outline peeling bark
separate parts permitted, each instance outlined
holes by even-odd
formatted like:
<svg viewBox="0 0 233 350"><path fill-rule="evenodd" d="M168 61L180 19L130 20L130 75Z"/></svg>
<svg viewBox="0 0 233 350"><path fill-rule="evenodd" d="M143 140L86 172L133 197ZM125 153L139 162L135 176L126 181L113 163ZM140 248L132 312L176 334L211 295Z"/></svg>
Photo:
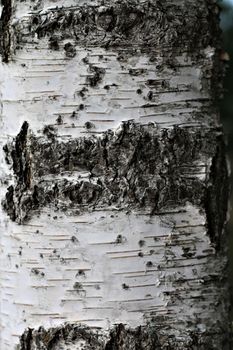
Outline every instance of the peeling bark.
<svg viewBox="0 0 233 350"><path fill-rule="evenodd" d="M216 100L222 92L223 64L220 60L221 47L217 4L211 0L121 1L81 0L78 5L75 0L53 0L21 1L2 1L0 44L1 101L0 172L1 283L0 344L2 350L84 349L123 350L191 350L231 349L231 327L229 317L229 296L227 276L227 240L224 230L226 221L229 186L224 141Z"/></svg>

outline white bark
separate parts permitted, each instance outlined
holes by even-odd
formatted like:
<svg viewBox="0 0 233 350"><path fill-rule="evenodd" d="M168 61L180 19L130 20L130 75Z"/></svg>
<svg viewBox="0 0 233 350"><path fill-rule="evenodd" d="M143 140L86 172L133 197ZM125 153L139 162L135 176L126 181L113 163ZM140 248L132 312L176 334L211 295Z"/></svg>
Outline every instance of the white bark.
<svg viewBox="0 0 233 350"><path fill-rule="evenodd" d="M0 195L3 204L0 212L1 236L1 350L14 349L26 328L57 327L66 323L88 327L101 334L100 348L109 342L109 331L118 323L135 330L138 326L150 327L158 338L158 349L228 349L228 288L225 277L226 266L224 226L226 210L226 165L223 153L218 112L213 103L214 76L218 74L218 38L212 40L209 26L208 15L214 19L215 7L212 1L165 1L164 5L155 2L151 18L142 1L134 2L126 21L119 9L114 23L109 3L100 5L100 1L51 0L22 2L14 0L9 23L5 23L2 48L1 78ZM157 158L148 148L138 164L141 173L135 176L135 189L131 189L130 177L136 170L130 163L140 148L129 141L129 149L119 147L118 169L114 171L114 161L118 156L111 147L118 147L119 137L133 138L139 132L157 140L162 159ZM55 15L62 6L60 21L66 22L69 11L79 18L82 7L96 14L83 24L57 30L51 35L51 23L58 20ZM68 164L64 165L64 150L81 148L85 156L82 136L92 140L98 152L86 153L86 163L69 157ZM60 340L51 349L81 349L86 340L82 338L78 340ZM99 152L105 147L98 144L107 137L106 146L110 162L107 166ZM41 338L41 345L35 345L31 339L28 349L44 349L45 344ZM145 12L146 26L137 17L143 7ZM110 184L114 177L120 178L115 193ZM124 22L132 32L124 34L120 23ZM142 32L151 34L146 47ZM82 186L71 196L71 189L82 182ZM35 204L35 185L39 188L38 203ZM114 33L108 27L113 22L119 30ZM78 193L83 199L82 204L72 197ZM21 129L25 120L29 126L28 131ZM114 9L123 5L109 1ZM152 170L140 166L145 160ZM54 200L49 197L54 190ZM90 163L95 165L90 172Z"/></svg>

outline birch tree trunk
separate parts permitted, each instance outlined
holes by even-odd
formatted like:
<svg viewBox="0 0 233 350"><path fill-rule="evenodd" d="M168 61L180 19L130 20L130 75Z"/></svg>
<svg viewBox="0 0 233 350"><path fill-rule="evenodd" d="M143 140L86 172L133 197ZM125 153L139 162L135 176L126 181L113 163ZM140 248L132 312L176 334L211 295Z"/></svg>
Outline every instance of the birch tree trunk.
<svg viewBox="0 0 233 350"><path fill-rule="evenodd" d="M1 350L71 349L139 350L146 349L230 349L229 300L228 296L225 224L228 198L228 172L222 132L216 100L221 93L222 67L219 41L218 8L214 0L120 0L2 0L0 85L1 101L0 169L1 225Z"/></svg>

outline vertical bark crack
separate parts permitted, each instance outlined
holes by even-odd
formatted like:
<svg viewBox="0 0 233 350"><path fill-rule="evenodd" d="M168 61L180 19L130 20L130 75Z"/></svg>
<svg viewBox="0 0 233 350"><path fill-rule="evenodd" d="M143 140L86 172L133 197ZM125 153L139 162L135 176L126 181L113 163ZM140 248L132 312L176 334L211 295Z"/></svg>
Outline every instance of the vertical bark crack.
<svg viewBox="0 0 233 350"><path fill-rule="evenodd" d="M8 63L9 61L10 54L11 48L11 31L10 24L12 13L12 0L3 0L1 1L3 8L2 13L0 21L0 54L1 52L3 62Z"/></svg>

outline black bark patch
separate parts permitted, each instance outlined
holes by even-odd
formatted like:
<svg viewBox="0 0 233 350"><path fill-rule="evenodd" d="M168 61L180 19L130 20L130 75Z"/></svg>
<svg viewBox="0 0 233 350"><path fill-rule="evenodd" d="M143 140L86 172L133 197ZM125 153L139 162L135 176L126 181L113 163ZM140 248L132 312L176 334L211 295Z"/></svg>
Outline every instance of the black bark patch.
<svg viewBox="0 0 233 350"><path fill-rule="evenodd" d="M199 48L204 48L208 46L215 46L219 38L218 18L216 14L215 4L208 2L203 2L199 5L190 3L183 5L161 1L150 1L142 2L138 0L132 0L128 1L124 0L111 3L109 1L103 0L100 6L90 4L83 6L60 8L55 11L51 10L35 13L31 17L27 23L22 24L22 29L20 23L16 24L14 30L18 43L26 42L29 38L37 34L39 38L59 36L61 41L69 38L76 41L77 45L96 45L107 48L115 48L126 47L127 51L134 50L133 46L150 52L152 47L157 48L164 52L175 50L182 52L185 50L192 52L197 52ZM28 30L24 27L28 25Z"/></svg>
<svg viewBox="0 0 233 350"><path fill-rule="evenodd" d="M20 132L13 143L7 145L8 164L11 161L16 181L15 186L9 186L3 205L5 210L13 221L21 223L30 218L34 211L47 205L68 213L112 206L116 208L129 211L135 209L144 210L152 215L161 213L166 209L184 205L189 202L206 210L208 223L209 235L214 243L218 244L224 224L228 196L227 171L223 145L219 138L220 130L203 128L174 127L170 129L159 129L153 123L145 126L131 122L124 122L118 132L107 131L102 138L94 136L72 139L67 142L62 142L56 135L49 127L42 137L35 137L32 133L28 134L28 124L24 123ZM200 165L212 159L212 167L206 175L206 179L202 180L196 175L203 170ZM89 173L89 178L82 180L79 175L84 171ZM76 179L69 180L69 173L72 177L75 171ZM67 174L68 179L61 176Z"/></svg>
<svg viewBox="0 0 233 350"><path fill-rule="evenodd" d="M106 71L102 68L94 66L90 66L90 72L92 73L91 75L87 77L87 82L90 86L91 87L96 87L103 79L105 72Z"/></svg>
<svg viewBox="0 0 233 350"><path fill-rule="evenodd" d="M54 350L74 348L81 350L182 350L218 350L222 349L226 350L230 350L230 340L226 331L223 333L215 333L215 329L201 333L197 331L195 332L184 330L186 337L186 341L178 339L174 336L170 337L164 336L158 336L159 333L152 321L151 325L145 326L140 326L134 329L127 327L123 324L119 324L113 327L109 332L109 334L101 329L91 329L87 327L73 324L67 324L56 328L52 328L45 330L42 326L37 330L31 329L27 329L20 338L20 342L18 350ZM157 327L161 330L161 325L157 325Z"/></svg>
<svg viewBox="0 0 233 350"><path fill-rule="evenodd" d="M52 36L49 40L49 47L51 50L58 51L59 49L59 40L55 35L53 38Z"/></svg>
<svg viewBox="0 0 233 350"><path fill-rule="evenodd" d="M28 328L28 330L24 333L23 337L23 341L24 345L23 344L22 350L30 350L32 348L33 334L32 336L33 329Z"/></svg>
<svg viewBox="0 0 233 350"><path fill-rule="evenodd" d="M37 330L27 329L21 337L20 339L19 350L57 350L61 348L60 346L70 345L74 345L80 341L83 345L79 349L91 350L93 349L97 350L104 349L104 344L102 336L90 329L75 325L69 324L57 328L53 328L46 330L42 327Z"/></svg>
<svg viewBox="0 0 233 350"><path fill-rule="evenodd" d="M223 241L222 236L224 233L224 229L226 221L228 208L229 192L229 173L227 165L225 145L222 135L221 134L218 138L216 153L212 160L212 163L209 176L209 179L204 199L204 205L207 217L207 221L208 233L210 237L212 242L215 244L216 248L220 248L220 245Z"/></svg>
<svg viewBox="0 0 233 350"><path fill-rule="evenodd" d="M66 43L64 47L65 52L66 56L66 57L71 58L75 57L76 55L76 49L74 45L69 42L70 43Z"/></svg>
<svg viewBox="0 0 233 350"><path fill-rule="evenodd" d="M156 350L160 350L162 349L155 331L154 331L148 327L138 327L135 329L126 328L123 324L119 324L112 329L108 335L100 330L98 331L72 324L68 324L57 328L53 328L46 330L41 326L38 330L27 329L21 337L20 340L19 350L56 350L61 349L61 345L66 348L65 346L77 346L77 349L82 350Z"/></svg>
<svg viewBox="0 0 233 350"><path fill-rule="evenodd" d="M27 208L32 206L35 208L35 205L38 202L37 197L37 186L31 187L32 173L31 164L30 153L28 149L28 128L29 126L27 122L24 122L21 129L14 142L14 146L11 150L12 167L15 175L17 179L17 186L9 186L3 206L8 213L10 217L13 221L17 220L17 216L19 215L18 210L22 210L19 207L15 206L15 200L17 197L19 201L23 210ZM10 152L5 146L5 150L7 149L7 154Z"/></svg>
<svg viewBox="0 0 233 350"><path fill-rule="evenodd" d="M143 327L139 327L134 330L128 329L122 324L120 324L113 329L110 334L110 339L106 345L105 350L146 350L144 349L151 350L158 350L162 349L157 336L156 332L151 329Z"/></svg>
<svg viewBox="0 0 233 350"><path fill-rule="evenodd" d="M29 126L27 122L24 122L21 129L19 133L16 137L15 143L15 147L12 150L11 155L13 162L13 168L15 175L19 178L19 182L27 186L28 186L27 180L27 176L28 170L27 171L28 163L27 141L27 135Z"/></svg>
<svg viewBox="0 0 233 350"><path fill-rule="evenodd" d="M16 212L14 194L14 188L13 186L9 186L7 190L7 191L4 202L3 203L3 207L8 214L12 221L16 221L17 217Z"/></svg>
<svg viewBox="0 0 233 350"><path fill-rule="evenodd" d="M12 0L2 0L0 4L4 7L3 8L0 20L0 53L2 57L3 62L8 63L9 61L10 52L11 44L11 29L10 31L11 22L10 24L12 13Z"/></svg>
<svg viewBox="0 0 233 350"><path fill-rule="evenodd" d="M115 12L114 11L113 7L109 7L111 8L104 9L103 11L100 11L97 17L96 23L98 27L107 32L112 32L116 26L117 24L117 17Z"/></svg>

